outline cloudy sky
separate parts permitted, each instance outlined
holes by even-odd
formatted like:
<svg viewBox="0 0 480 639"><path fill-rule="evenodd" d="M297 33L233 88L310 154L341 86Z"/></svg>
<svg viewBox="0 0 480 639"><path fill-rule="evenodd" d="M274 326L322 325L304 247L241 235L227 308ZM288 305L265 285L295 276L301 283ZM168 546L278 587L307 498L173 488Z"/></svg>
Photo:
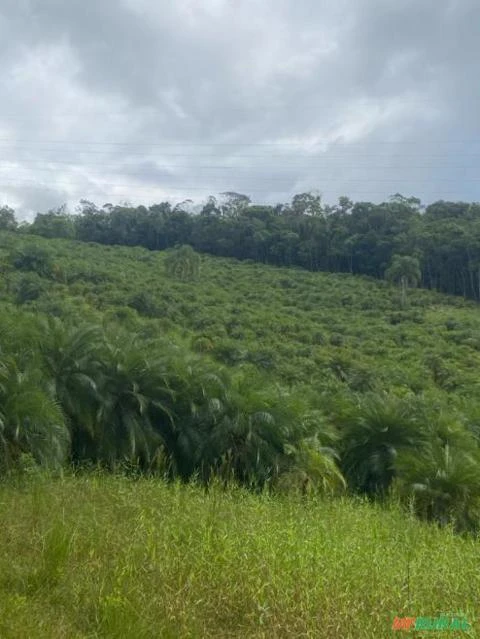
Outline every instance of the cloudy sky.
<svg viewBox="0 0 480 639"><path fill-rule="evenodd" d="M134 204L202 198L228 190L249 194L254 202L287 202L294 193L317 189L330 204L340 195L379 202L395 192L421 197L425 203L438 199L480 200L480 0L2 0L0 7L0 150L0 203L15 207L21 219L67 202L72 210L81 197L99 203L128 201Z"/></svg>

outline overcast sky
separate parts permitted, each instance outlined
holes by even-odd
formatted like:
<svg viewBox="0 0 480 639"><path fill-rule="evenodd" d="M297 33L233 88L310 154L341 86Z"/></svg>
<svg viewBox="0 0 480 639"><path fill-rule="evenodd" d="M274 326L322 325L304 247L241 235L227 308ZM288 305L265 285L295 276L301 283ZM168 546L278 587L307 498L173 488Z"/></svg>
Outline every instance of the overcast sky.
<svg viewBox="0 0 480 639"><path fill-rule="evenodd" d="M72 210L81 197L99 203L128 201L134 204L201 198L227 190L249 194L254 202L287 202L293 194L315 189L331 204L342 194L357 200L381 201L396 192L418 196L426 203L442 198L480 201L480 0L2 0L0 4L0 151L0 203L15 207L21 219L67 202Z"/></svg>

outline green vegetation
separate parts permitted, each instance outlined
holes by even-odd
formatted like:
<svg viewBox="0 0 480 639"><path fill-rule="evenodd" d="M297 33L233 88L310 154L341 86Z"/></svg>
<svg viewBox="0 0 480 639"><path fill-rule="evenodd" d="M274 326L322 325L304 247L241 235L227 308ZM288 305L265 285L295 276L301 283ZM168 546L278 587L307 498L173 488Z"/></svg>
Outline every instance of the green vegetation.
<svg viewBox="0 0 480 639"><path fill-rule="evenodd" d="M198 255L188 246L160 253L132 247L107 247L64 240L50 240L4 232L2 238L0 427L1 463L5 473L18 467L25 452L50 468L90 464L188 480L195 477L207 483L214 475L255 488L328 494L357 493L384 500L393 491L421 517L444 524L452 521L457 530L477 532L480 508L479 402L477 371L480 360L480 320L474 303L412 288L404 301L396 286L366 278L291 270ZM393 261L392 270L399 269L412 284L416 266L411 258Z"/></svg>
<svg viewBox="0 0 480 639"><path fill-rule="evenodd" d="M385 271L386 279L400 284L402 292L402 306L405 307L406 303L406 292L408 287L411 286L416 287L421 279L421 272L418 259L407 256L394 255L391 266Z"/></svg>
<svg viewBox="0 0 480 639"><path fill-rule="evenodd" d="M168 201L148 207L116 206L107 204L100 208L90 201L82 201L75 215L70 214L65 207L37 215L33 223L20 225L17 231L37 234L46 238L59 237L112 245L142 246L152 250L161 250L187 244L200 252L281 266L298 266L313 271L342 272L382 278L387 275L402 284L405 299L406 286L417 286L480 300L480 203L437 201L425 207L417 198L395 194L386 203L354 202L347 197L340 197L336 205L323 204L318 194L304 193L295 195L290 203L273 206L252 205L248 196L228 191L217 198L211 197L192 214L192 203L188 201L172 206ZM13 229L16 225L11 209L2 209L0 213L0 228ZM402 280L401 271L408 270Z"/></svg>
<svg viewBox="0 0 480 639"><path fill-rule="evenodd" d="M192 485L93 474L53 481L44 478L27 465L25 479L0 485L0 636L4 639L31 637L38 639L90 639L101 637L128 639L187 638L269 638L367 639L397 635L391 630L394 617L462 615L472 624L471 630L450 636L474 637L478 631L478 543L408 517L394 505L384 508L350 500L310 499L253 494L241 488L212 486L208 492Z"/></svg>
<svg viewBox="0 0 480 639"><path fill-rule="evenodd" d="M195 252L191 246L184 245L169 253L165 260L165 266L167 275L183 280L183 281L195 279L198 277L200 265L200 256Z"/></svg>
<svg viewBox="0 0 480 639"><path fill-rule="evenodd" d="M418 259L410 256L393 257L386 281L343 273L329 274L197 254L189 245L158 251L36 236L12 229L0 233L0 637L363 637L388 636L395 616L465 614L473 624L476 618L478 533L480 518L480 403L477 372L480 364L480 316L475 302L418 288Z"/></svg>

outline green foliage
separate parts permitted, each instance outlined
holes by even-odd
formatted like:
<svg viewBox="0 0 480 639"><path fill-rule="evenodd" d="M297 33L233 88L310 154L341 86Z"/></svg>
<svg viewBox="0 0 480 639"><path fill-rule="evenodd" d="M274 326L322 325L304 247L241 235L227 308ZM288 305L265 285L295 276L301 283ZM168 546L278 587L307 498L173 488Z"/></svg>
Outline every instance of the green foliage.
<svg viewBox="0 0 480 639"><path fill-rule="evenodd" d="M33 273L29 273L20 279L14 288L16 295L15 300L17 304L22 304L37 300L45 290L45 286L43 280L34 271Z"/></svg>
<svg viewBox="0 0 480 639"><path fill-rule="evenodd" d="M52 468L62 467L67 458L69 438L61 408L49 394L38 371L30 368L25 371L20 368L13 358L4 355L0 361L0 473L11 471L20 465L23 454L31 454L37 463Z"/></svg>
<svg viewBox="0 0 480 639"><path fill-rule="evenodd" d="M68 427L69 455L72 462L100 464L112 469L123 463L136 465L140 471L153 472L159 456L163 457L171 477L179 476L186 481L199 473L207 482L217 471L244 484L261 486L271 481L292 465L287 446L301 446L302 439L313 432L301 426L309 407L291 402L289 396L275 397L265 386L264 380L248 371L232 376L209 361L191 353L185 348L166 340L143 341L141 337L120 332L109 338L99 326L92 324L68 325L56 318L36 321L36 333L31 339L32 351L25 354L27 365L42 380L47 408L55 403L61 410L61 424ZM27 412L23 422L14 422L16 431L5 416L5 456L27 452L43 460L45 450L31 438L26 424L38 415L29 416L28 410L37 411L36 403L23 400L23 409ZM10 386L20 378L13 370L5 369L5 415L9 414L10 403L15 395ZM56 422L47 425L55 432ZM33 397L39 401L43 395Z"/></svg>
<svg viewBox="0 0 480 639"><path fill-rule="evenodd" d="M480 238L479 205L475 203L437 201L425 208L417 198L396 194L383 203L355 202L343 195L335 205L323 205L319 193L309 192L294 195L290 204L279 204L275 206L252 205L249 196L233 192L224 192L219 199L210 195L199 215L185 211L187 202L173 206L167 201L147 207L106 204L100 208L90 201L82 200L75 215L68 213L65 206L46 213L39 213L32 224L22 223L17 229L21 234L32 233L46 237L72 238L109 245L142 246L151 250L161 250L187 244L200 252L283 266L296 266L311 270L360 274L381 278L387 273L402 285L401 303L406 304L406 286L420 286L480 300ZM16 230L12 209L7 208L2 216L4 229ZM371 299L365 298L365 308L373 308ZM401 271L408 273L402 281Z"/></svg>
<svg viewBox="0 0 480 639"><path fill-rule="evenodd" d="M142 315L149 317L153 317L157 316L158 312L158 308L152 296L147 292L142 291L132 296L128 303L128 306L134 309Z"/></svg>
<svg viewBox="0 0 480 639"><path fill-rule="evenodd" d="M385 496L397 474L396 461L401 451L419 447L422 441L422 435L412 415L409 401L386 396L382 397L373 395L364 397L340 410L337 419L341 437L341 467L351 488L372 497L376 495Z"/></svg>
<svg viewBox="0 0 480 639"><path fill-rule="evenodd" d="M402 292L402 306L405 306L406 298L406 291L408 287L417 287L421 279L420 263L415 257L405 256L393 255L392 262L388 269L385 272L385 278L400 285Z"/></svg>
<svg viewBox="0 0 480 639"><path fill-rule="evenodd" d="M434 426L442 412L442 434L454 427L475 433L480 409L476 371L480 363L480 321L473 303L411 288L408 308L399 312L396 297L384 282L342 274L316 274L202 256L202 278L191 281L168 276L163 267L166 255L129 247L108 247L6 234L0 246L0 261L20 253L47 254L55 269L50 278L5 266L5 284L0 291L0 346L22 371L42 381L40 391L60 408L68 434L67 463L96 465L189 480L196 477L209 484L216 475L259 489L267 485L273 490L339 493L345 476L348 491L384 498L396 486L405 502L414 498L413 484L425 484L428 478L408 474L402 460L409 452L428 456L428 442L445 445ZM457 527L475 528L476 505L472 488L467 518L463 510L437 518L444 522L458 516ZM453 454L460 455L479 446L477 438L448 441ZM34 452L35 440L25 438L15 457ZM29 299L31 282L36 299L16 309L14 305ZM415 512L430 517L419 500Z"/></svg>
<svg viewBox="0 0 480 639"><path fill-rule="evenodd" d="M30 231L41 236L49 238L57 237L62 238L75 238L75 222L73 216L67 213L65 205L58 209L49 211L46 213L38 213L34 221L31 226Z"/></svg>
<svg viewBox="0 0 480 639"><path fill-rule="evenodd" d="M17 223L15 218L15 214L14 210L7 206L0 207L0 231L15 231L17 227Z"/></svg>
<svg viewBox="0 0 480 639"><path fill-rule="evenodd" d="M25 271L32 271L41 276L49 277L53 271L53 262L51 254L44 248L36 244L27 244L27 245L14 251L10 256L10 261L14 268Z"/></svg>
<svg viewBox="0 0 480 639"><path fill-rule="evenodd" d="M406 497L413 497L413 503L417 514L428 521L434 521L443 525L450 523L459 531L479 531L480 503L480 457L477 447L471 442L470 448L440 443L431 439L415 454L404 455L400 461L401 489Z"/></svg>
<svg viewBox="0 0 480 639"><path fill-rule="evenodd" d="M417 287L421 278L421 275L419 261L415 257L394 255L391 264L385 273L385 279L399 283L405 286Z"/></svg>
<svg viewBox="0 0 480 639"><path fill-rule="evenodd" d="M167 275L178 279L184 281L196 279L199 273L200 265L200 256L195 252L191 246L186 245L175 249L170 252L165 259L165 267Z"/></svg>

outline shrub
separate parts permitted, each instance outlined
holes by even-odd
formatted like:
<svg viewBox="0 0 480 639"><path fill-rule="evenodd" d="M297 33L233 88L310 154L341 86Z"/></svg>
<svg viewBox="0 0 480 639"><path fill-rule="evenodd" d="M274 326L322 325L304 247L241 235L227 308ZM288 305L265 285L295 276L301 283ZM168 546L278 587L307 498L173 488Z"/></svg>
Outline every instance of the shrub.
<svg viewBox="0 0 480 639"><path fill-rule="evenodd" d="M15 268L19 270L36 272L38 275L48 277L52 275L54 266L52 257L50 253L42 247L35 245L28 245L28 246L13 252L10 257L10 261Z"/></svg>
<svg viewBox="0 0 480 639"><path fill-rule="evenodd" d="M26 303L37 300L45 290L44 284L39 276L34 273L31 273L21 278L16 287L16 295L15 299L16 303L20 305Z"/></svg>
<svg viewBox="0 0 480 639"><path fill-rule="evenodd" d="M149 317L155 317L158 313L158 309L156 304L153 298L149 293L145 292L140 292L132 297L129 301L128 304L129 307L134 309L140 314Z"/></svg>

